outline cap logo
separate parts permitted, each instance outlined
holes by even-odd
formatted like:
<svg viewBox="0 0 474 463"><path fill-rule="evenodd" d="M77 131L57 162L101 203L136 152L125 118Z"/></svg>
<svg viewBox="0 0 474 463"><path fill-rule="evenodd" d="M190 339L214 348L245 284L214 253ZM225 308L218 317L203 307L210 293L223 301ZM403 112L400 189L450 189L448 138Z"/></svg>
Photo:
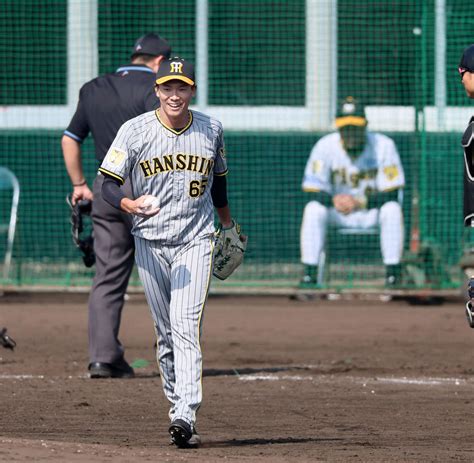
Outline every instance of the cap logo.
<svg viewBox="0 0 474 463"><path fill-rule="evenodd" d="M355 105L352 103L345 103L342 108L342 112L345 114L350 114L355 112Z"/></svg>
<svg viewBox="0 0 474 463"><path fill-rule="evenodd" d="M142 48L141 44L138 44L135 49L137 51L141 50Z"/></svg>
<svg viewBox="0 0 474 463"><path fill-rule="evenodd" d="M182 74L182 71L183 63L179 62L171 62L170 65L170 72Z"/></svg>

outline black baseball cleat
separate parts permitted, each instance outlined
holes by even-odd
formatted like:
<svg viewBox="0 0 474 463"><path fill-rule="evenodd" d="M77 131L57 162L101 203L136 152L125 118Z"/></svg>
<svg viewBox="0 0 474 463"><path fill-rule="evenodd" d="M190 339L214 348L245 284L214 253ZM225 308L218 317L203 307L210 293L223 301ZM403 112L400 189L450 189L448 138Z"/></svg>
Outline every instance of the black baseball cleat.
<svg viewBox="0 0 474 463"><path fill-rule="evenodd" d="M385 287L389 289L398 289L401 285L402 273L400 263L395 265L386 265L386 272Z"/></svg>
<svg viewBox="0 0 474 463"><path fill-rule="evenodd" d="M175 419L171 424L169 428L169 432L171 437L171 443L175 445L179 448L197 448L201 443L201 439L195 428L190 426L188 423L180 419Z"/></svg>
<svg viewBox="0 0 474 463"><path fill-rule="evenodd" d="M309 288L309 289L318 287L318 265L306 265L304 275L299 283L299 288L304 289Z"/></svg>
<svg viewBox="0 0 474 463"><path fill-rule="evenodd" d="M302 279L300 281L298 285L299 289L317 289L321 288L321 285L319 285L316 279L308 275L304 275Z"/></svg>
<svg viewBox="0 0 474 463"><path fill-rule="evenodd" d="M90 378L96 379L111 378L133 378L135 375L133 368L124 361L114 363L94 362L90 363L88 369Z"/></svg>
<svg viewBox="0 0 474 463"><path fill-rule="evenodd" d="M392 288L396 288L400 286L399 280L396 276L392 275L388 276L387 275L385 282L385 287L389 289Z"/></svg>

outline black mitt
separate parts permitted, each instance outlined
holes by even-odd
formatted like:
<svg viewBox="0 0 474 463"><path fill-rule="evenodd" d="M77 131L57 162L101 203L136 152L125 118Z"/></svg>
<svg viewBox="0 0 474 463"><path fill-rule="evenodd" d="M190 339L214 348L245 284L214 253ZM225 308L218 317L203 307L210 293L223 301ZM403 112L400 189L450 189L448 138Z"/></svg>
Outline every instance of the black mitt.
<svg viewBox="0 0 474 463"><path fill-rule="evenodd" d="M86 267L92 267L95 262L95 255L93 245L94 242L93 233L85 237L81 238L81 234L84 230L83 216L90 216L92 209L92 201L88 200L83 200L77 201L75 205L72 204L70 194L66 198L67 203L71 209L70 224L71 222L71 233L75 246L81 251L84 263Z"/></svg>
<svg viewBox="0 0 474 463"><path fill-rule="evenodd" d="M13 350L16 346L16 342L8 335L6 334L7 330L6 328L2 328L1 330L0 328L0 345L1 345L6 348Z"/></svg>

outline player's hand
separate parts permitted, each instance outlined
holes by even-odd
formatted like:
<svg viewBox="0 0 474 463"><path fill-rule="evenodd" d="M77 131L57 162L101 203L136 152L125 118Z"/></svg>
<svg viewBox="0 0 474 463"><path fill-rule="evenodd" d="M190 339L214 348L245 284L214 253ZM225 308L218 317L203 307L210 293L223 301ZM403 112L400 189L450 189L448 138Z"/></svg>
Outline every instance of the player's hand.
<svg viewBox="0 0 474 463"><path fill-rule="evenodd" d="M78 201L83 200L93 200L93 194L92 192L86 184L82 185L73 187L73 191L71 195L71 201L72 205L75 205Z"/></svg>
<svg viewBox="0 0 474 463"><path fill-rule="evenodd" d="M354 211L358 207L358 203L356 199L352 196L347 194L340 194L333 197L333 202L335 209L343 214L348 214Z"/></svg>
<svg viewBox="0 0 474 463"><path fill-rule="evenodd" d="M127 212L138 216L144 218L149 218L155 216L160 210L156 197L152 195L143 195L136 199L137 200L132 200L128 198L123 198L121 202L121 207Z"/></svg>

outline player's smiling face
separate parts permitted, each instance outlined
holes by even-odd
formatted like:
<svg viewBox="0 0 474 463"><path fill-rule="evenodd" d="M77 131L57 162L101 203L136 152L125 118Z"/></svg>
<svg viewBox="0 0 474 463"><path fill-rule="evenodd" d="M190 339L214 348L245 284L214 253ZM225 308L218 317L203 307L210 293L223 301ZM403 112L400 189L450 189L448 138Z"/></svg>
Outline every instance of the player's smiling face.
<svg viewBox="0 0 474 463"><path fill-rule="evenodd" d="M157 96L160 100L161 105L159 111L164 123L174 128L179 128L185 126L188 121L188 110L191 100L195 94L196 87L179 80L171 80L155 87Z"/></svg>

